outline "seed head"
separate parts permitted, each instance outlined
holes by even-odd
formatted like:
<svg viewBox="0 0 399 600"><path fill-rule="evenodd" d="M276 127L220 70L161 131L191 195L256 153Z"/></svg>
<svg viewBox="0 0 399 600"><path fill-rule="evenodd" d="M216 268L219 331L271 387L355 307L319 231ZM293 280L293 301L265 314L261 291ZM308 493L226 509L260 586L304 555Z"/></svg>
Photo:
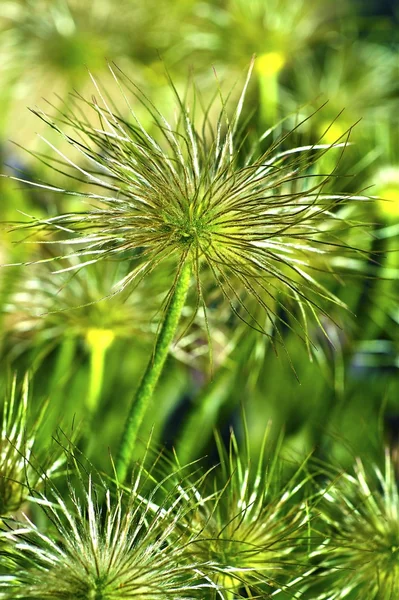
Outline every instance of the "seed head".
<svg viewBox="0 0 399 600"><path fill-rule="evenodd" d="M37 488L44 478L56 470L62 463L62 458L53 455L47 451L36 455L37 439L41 422L44 415L44 410L32 424L31 419L28 396L28 377L24 381L22 392L18 394L16 378L15 378L4 400L0 446L0 515L5 516L16 513L23 505L33 489ZM36 466L37 460L40 467Z"/></svg>
<svg viewBox="0 0 399 600"><path fill-rule="evenodd" d="M306 570L304 566L309 541L307 533L308 513L306 506L300 499L301 491L308 478L300 467L286 484L280 480L282 464L276 453L267 465L263 458L263 448L258 464L251 465L248 444L245 457L241 458L236 438L232 433L228 453L220 444L221 477L216 477L214 493L202 504L197 497L198 509L189 525L189 531L197 531L197 538L192 542L191 551L198 559L209 563L209 577L227 593L226 598L250 597L256 598L265 597L277 588L292 591Z"/></svg>
<svg viewBox="0 0 399 600"><path fill-rule="evenodd" d="M192 102L180 96L171 83L176 95L177 115L172 125L124 74L117 75L111 70L123 95L130 94L145 107L153 124L151 132L147 131L136 116L132 105L127 101L130 117L126 120L112 110L112 105L94 81L99 98L89 101L77 96L75 109L61 113L55 121L43 113L36 112L84 158L83 166L69 159L48 142L59 156L53 160L40 158L74 180L76 189L71 190L39 183L34 185L78 197L91 204L86 210L35 221L23 226L60 233L57 243L72 244L87 265L109 257L134 261L131 270L120 282L120 288L137 283L157 269L180 271L186 260L190 262L196 285L198 306L205 303L204 297L209 279L213 279L235 314L253 328L270 335L252 309L250 299L261 308L279 336L279 323L286 323L306 338L307 314L314 316L317 322L325 300L339 304L339 300L326 288L321 273L334 271L334 259L338 256L344 263L346 253L353 250L342 240L348 227L339 210L346 197L327 193L330 176L317 173L316 159L332 149L331 145L289 146L290 133L285 134L262 152L257 144L249 150L240 118L252 66L238 102L231 118L224 99L215 122L211 120L213 106L204 109L202 117L198 117L199 95L194 86ZM82 102L86 113L89 108L98 121L96 126L78 111ZM272 135L270 130L262 137L261 144Z"/></svg>
<svg viewBox="0 0 399 600"><path fill-rule="evenodd" d="M70 498L64 499L50 482L45 494L40 494L36 499L50 521L50 528L45 532L26 518L25 522L7 521L8 529L0 534L3 540L3 550L0 560L3 569L0 578L0 585L6 590L7 598L35 598L39 599L110 600L137 598L149 600L187 600L191 598L202 598L204 588L209 587L198 563L192 560L187 550L186 542L179 541L176 525L185 507L171 513L165 505L156 506L150 494L145 501L140 499L136 484L131 494L118 491L113 499L110 490L102 486L96 487L90 477L82 496L80 490L70 484Z"/></svg>
<svg viewBox="0 0 399 600"><path fill-rule="evenodd" d="M353 598L391 600L399 596L399 500L398 485L392 460L387 450L384 470L380 470L377 466L367 469L359 459L356 463L354 475L344 474L323 493L324 500L316 506L326 527L327 539L314 554L321 562L322 571L317 572L325 577L323 587L329 591L316 596L319 599L337 600L343 598ZM315 579L316 587L320 580Z"/></svg>

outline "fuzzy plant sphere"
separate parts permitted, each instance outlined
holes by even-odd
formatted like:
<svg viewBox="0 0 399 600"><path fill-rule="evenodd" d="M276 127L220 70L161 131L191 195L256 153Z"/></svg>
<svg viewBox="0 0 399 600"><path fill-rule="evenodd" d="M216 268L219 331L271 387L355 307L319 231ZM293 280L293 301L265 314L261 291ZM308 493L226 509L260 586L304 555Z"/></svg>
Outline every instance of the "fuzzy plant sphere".
<svg viewBox="0 0 399 600"><path fill-rule="evenodd" d="M123 73L110 66L111 73L126 103L126 116L122 116L107 93L92 79L96 94L90 101L76 94L70 109L58 110L55 117L34 110L70 148L70 157L51 142L44 140L55 155L36 154L37 158L52 169L65 186L55 186L45 182L26 182L45 190L71 197L71 211L22 224L22 230L40 232L40 243L65 245L66 265L57 272L72 272L106 259L126 261L129 265L128 273L114 284L110 294L135 287L148 277L169 274L160 306L159 326L153 353L131 403L116 461L117 474L122 482L127 475L136 439L190 295L195 297L185 331L190 327L201 307L211 359L212 347L208 315L209 291L217 305L229 307L229 314L284 348L284 330L291 329L298 334L311 350L313 329L327 331L323 323L329 316L328 309L333 305L344 305L331 289L331 276L350 267L356 247L356 232L359 224L351 219L351 201L364 201L365 197L334 193L330 187L342 152L347 144L350 129L335 143L292 144L302 123L287 131L283 122L254 139L249 117L244 115L244 102L254 64L253 59L234 109L229 107L233 89L225 99L218 82L214 99L206 105L194 83L181 95L169 77L169 83L177 104L174 119L167 119L150 99ZM335 152L336 162L331 172L325 173L323 155ZM50 262L61 257L52 257L31 262ZM220 294L215 301L215 288Z"/></svg>
<svg viewBox="0 0 399 600"><path fill-rule="evenodd" d="M207 306L204 297L212 279L235 314L253 328L271 335L252 307L255 302L273 325L274 337L281 341L279 325L286 324L306 339L309 314L319 323L319 315L325 312L324 302L341 303L323 284L323 273L335 271L336 260L342 264L351 248L345 237L349 226L341 209L347 198L329 193L330 174L319 173L317 162L327 151L339 152L332 146L345 146L347 137L335 145L321 144L291 147L294 131L284 133L275 141L271 130L255 143L250 143L241 115L252 66L236 107L232 114L221 96L219 113L215 116L215 101L200 113L201 99L195 87L182 98L170 81L178 105L174 122L168 121L148 98L122 73L112 72L127 104L127 119L114 112L112 103L93 79L97 96L90 101L76 96L74 108L53 119L41 112L37 113L72 147L74 158L70 158L47 142L57 155L50 158L38 157L72 182L72 189L38 182L33 185L82 199L82 209L22 225L58 235L57 243L71 245L82 260L76 268L110 257L133 260L131 270L119 283L120 288L136 284L160 266L167 269L174 265L169 299L178 280L194 278L198 306ZM149 125L145 128L135 113L135 104L147 111ZM268 141L266 150L259 149Z"/></svg>
<svg viewBox="0 0 399 600"><path fill-rule="evenodd" d="M317 506L317 511L324 525L323 534L325 541L312 555L320 562L320 567L314 580L314 586L310 586L310 597L319 600L333 600L361 598L365 600L393 600L399 597L399 498L396 462L387 449L384 470L374 465L370 469L358 459L353 474L346 473L341 475L323 491L323 500ZM320 582L323 582L323 591L320 591Z"/></svg>
<svg viewBox="0 0 399 600"><path fill-rule="evenodd" d="M31 419L28 384L28 378L26 377L20 390L15 377L4 397L4 404L2 412L2 424L0 436L0 515L5 516L17 513L28 499L32 490L40 487L44 479L56 471L63 464L63 459L59 453L50 452L48 448L39 450L38 434L45 415L45 404L35 420Z"/></svg>
<svg viewBox="0 0 399 600"><path fill-rule="evenodd" d="M162 504L156 505L153 498L157 485L144 499L140 495L140 471L129 492L118 490L112 494L110 489L104 485L96 485L90 476L81 486L71 482L69 494L64 498L50 481L44 493L38 494L35 501L40 505L49 522L47 532L26 518L20 521L8 519L4 522L0 537L3 549L0 561L0 598L66 600L114 600L132 598L151 600L185 600L204 597L207 588L212 588L201 565L189 554L189 539L182 540L176 525L192 507L179 502L179 497L173 496L178 507L175 511L166 498Z"/></svg>
<svg viewBox="0 0 399 600"><path fill-rule="evenodd" d="M264 458L266 446L270 451L269 429L264 436L259 460L252 463L250 456L249 436L247 431L244 453L232 432L228 451L218 437L220 464L213 474L213 492L204 497L205 486L189 490L199 505L195 514L187 514L191 519L186 528L191 535L196 532L197 537L192 540L191 553L201 562L210 564L209 577L216 585L225 590L225 598L269 598L271 593L293 596L311 568L307 565L306 556L312 545L308 504L302 493L311 479L306 470L306 460L300 465L294 467L294 472L289 476L283 472L287 466L278 454L279 448L273 448L272 457Z"/></svg>

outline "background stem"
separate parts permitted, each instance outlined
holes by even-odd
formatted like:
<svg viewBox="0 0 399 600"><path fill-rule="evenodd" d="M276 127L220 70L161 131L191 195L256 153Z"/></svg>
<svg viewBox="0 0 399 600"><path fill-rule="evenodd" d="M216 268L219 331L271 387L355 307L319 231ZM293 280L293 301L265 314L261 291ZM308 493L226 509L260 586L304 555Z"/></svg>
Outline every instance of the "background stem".
<svg viewBox="0 0 399 600"><path fill-rule="evenodd" d="M202 454L204 448L208 444L216 425L222 407L230 396L234 375L231 370L222 367L216 374L214 378L205 388L196 400L183 426L176 445L176 452L181 464L187 464L191 461L199 458ZM200 430L202 436L197 436Z"/></svg>
<svg viewBox="0 0 399 600"><path fill-rule="evenodd" d="M190 263L186 262L182 267L178 277L169 303L166 309L164 318L153 352L130 407L116 461L116 471L118 478L121 483L125 480L128 468L136 441L139 428L142 422L147 408L164 365L171 344L175 335L176 331L185 302L190 281L191 269Z"/></svg>
<svg viewBox="0 0 399 600"><path fill-rule="evenodd" d="M93 328L88 332L86 340L90 350L90 365L88 390L86 400L86 404L89 411L90 420L95 414L97 410L102 391L104 376L106 354L114 339L114 335L110 330L104 329L97 329Z"/></svg>

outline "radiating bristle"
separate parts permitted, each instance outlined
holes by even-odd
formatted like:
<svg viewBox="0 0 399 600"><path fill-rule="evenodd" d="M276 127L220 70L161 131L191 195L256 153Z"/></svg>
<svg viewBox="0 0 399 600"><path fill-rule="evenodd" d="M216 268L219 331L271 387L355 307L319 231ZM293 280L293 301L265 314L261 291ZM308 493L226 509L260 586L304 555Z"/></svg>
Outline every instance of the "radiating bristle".
<svg viewBox="0 0 399 600"><path fill-rule="evenodd" d="M127 103L128 119L116 113L94 79L96 98L91 100L76 96L74 107L53 118L42 112L34 111L69 144L84 162L71 159L47 140L47 145L57 155L55 159L38 157L76 182L70 189L39 183L33 184L64 194L76 196L92 204L87 209L32 222L21 227L58 234L57 243L70 245L82 260L75 266L68 264L62 270L67 271L108 258L132 261L129 271L120 283L121 288L137 284L164 265L174 265L177 272L187 260L192 264L199 306L206 308L208 283L213 280L235 315L250 326L281 343L280 325L294 329L303 339L308 340L307 328L309 316L321 327L320 316L327 313L329 304L343 304L324 284L324 279L334 273L338 260L356 252L345 240L349 224L340 209L347 202L364 201L363 197L329 193L329 182L334 173L320 174L316 168L318 159L346 145L349 131L335 144L320 143L296 147L292 143L299 126L273 141L255 157L252 150L248 153L241 129L241 115L253 62L232 117L222 97L217 120L211 121L209 108L199 115L198 104L181 97L171 82L177 105L175 122L168 121L128 77L111 66L111 72ZM134 108L138 103L145 108L153 124L149 132L136 116ZM78 111L81 104L99 121L97 127ZM273 331L259 317L254 304L266 315ZM193 86L193 97L199 93Z"/></svg>

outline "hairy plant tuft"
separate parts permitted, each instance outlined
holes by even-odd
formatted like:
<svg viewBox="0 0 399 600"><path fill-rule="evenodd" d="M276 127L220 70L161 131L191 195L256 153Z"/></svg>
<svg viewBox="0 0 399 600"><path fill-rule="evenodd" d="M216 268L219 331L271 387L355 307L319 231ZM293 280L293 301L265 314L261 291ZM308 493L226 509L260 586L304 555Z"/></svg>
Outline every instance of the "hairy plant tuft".
<svg viewBox="0 0 399 600"><path fill-rule="evenodd" d="M204 108L200 94L194 84L183 97L170 80L177 106L174 121L168 120L128 77L111 67L111 72L126 102L127 117L122 117L93 78L96 95L91 101L75 95L73 107L53 117L39 111L34 111L72 147L75 158L70 158L47 141L56 157L37 156L71 181L72 187L65 188L38 182L33 185L82 199L82 210L31 222L21 227L49 232L53 237L44 242L67 244L83 259L80 266L111 257L132 262L129 273L119 281L120 289L137 284L156 269L171 270L169 298L185 265L190 266L197 294L197 305L206 308L206 290L216 284L233 312L254 329L281 341L280 325L293 328L306 340L309 315L322 328L319 315L327 311L326 304L343 304L324 284L325 274L329 277L354 249L346 239L349 227L342 209L350 197L331 193L329 186L334 173L319 173L317 160L326 153L346 145L347 134L334 144L292 145L298 126L276 138L274 130L268 131L258 140L252 140L247 122L242 114L253 62L235 108L216 90L221 102L215 117L216 99ZM147 113L148 123L144 126L136 113L136 107ZM269 321L266 326L253 307L253 300ZM67 264L64 271L74 268Z"/></svg>

